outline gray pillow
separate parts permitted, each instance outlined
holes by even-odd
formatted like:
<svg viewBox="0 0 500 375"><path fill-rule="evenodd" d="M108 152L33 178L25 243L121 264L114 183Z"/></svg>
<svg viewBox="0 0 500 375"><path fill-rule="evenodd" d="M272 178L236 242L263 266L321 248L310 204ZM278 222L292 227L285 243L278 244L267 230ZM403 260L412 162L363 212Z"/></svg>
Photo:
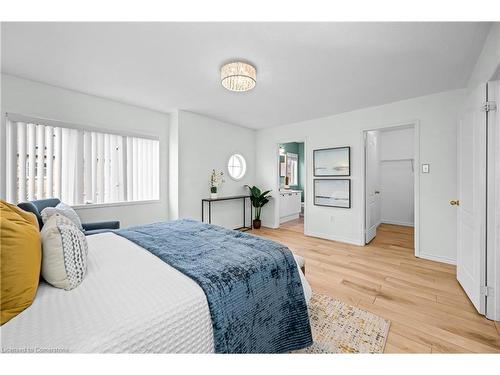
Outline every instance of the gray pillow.
<svg viewBox="0 0 500 375"><path fill-rule="evenodd" d="M50 285L67 290L75 289L83 280L86 274L88 247L85 235L77 228L73 222L63 215L56 213L49 218L41 231L42 247L42 276Z"/></svg>
<svg viewBox="0 0 500 375"><path fill-rule="evenodd" d="M44 226L51 216L57 213L67 218L73 222L81 232L83 229L82 224L78 215L74 209L70 206L62 202L55 207L48 207L42 210L41 215Z"/></svg>

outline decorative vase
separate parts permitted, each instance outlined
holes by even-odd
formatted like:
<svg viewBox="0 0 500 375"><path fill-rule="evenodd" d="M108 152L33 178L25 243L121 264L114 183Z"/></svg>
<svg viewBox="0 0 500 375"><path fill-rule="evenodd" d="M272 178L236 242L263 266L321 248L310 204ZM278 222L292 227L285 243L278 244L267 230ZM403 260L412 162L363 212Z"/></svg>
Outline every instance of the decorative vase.
<svg viewBox="0 0 500 375"><path fill-rule="evenodd" d="M253 222L253 228L256 229L260 229L261 227L261 220L259 219L254 219Z"/></svg>
<svg viewBox="0 0 500 375"><path fill-rule="evenodd" d="M210 189L210 194L211 192L210 197L212 199L217 199L218 197L218 190L217 186L211 186Z"/></svg>

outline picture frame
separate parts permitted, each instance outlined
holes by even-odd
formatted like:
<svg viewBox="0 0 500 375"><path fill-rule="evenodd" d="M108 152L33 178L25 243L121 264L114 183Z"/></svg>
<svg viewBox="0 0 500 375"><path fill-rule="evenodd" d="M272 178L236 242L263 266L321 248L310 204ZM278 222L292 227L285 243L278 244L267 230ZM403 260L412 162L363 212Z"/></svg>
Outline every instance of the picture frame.
<svg viewBox="0 0 500 375"><path fill-rule="evenodd" d="M313 179L313 195L314 205L319 206L334 207L350 209L351 207L351 179Z"/></svg>
<svg viewBox="0 0 500 375"><path fill-rule="evenodd" d="M313 151L313 173L314 177L343 177L350 176L351 172L350 163L350 146L345 146L341 147L318 149Z"/></svg>

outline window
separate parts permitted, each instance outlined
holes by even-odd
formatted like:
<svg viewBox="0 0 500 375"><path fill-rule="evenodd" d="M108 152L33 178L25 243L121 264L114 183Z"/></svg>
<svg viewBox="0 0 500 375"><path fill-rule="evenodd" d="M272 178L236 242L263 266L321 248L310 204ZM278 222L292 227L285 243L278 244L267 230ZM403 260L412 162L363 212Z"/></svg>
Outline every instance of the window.
<svg viewBox="0 0 500 375"><path fill-rule="evenodd" d="M9 114L7 124L7 199L13 202L57 197L66 203L74 205L147 200L159 199L159 141L155 139L105 133L66 125L49 121L22 120L17 121Z"/></svg>
<svg viewBox="0 0 500 375"><path fill-rule="evenodd" d="M239 154L234 154L229 158L228 165L228 172L230 177L235 180L239 180L243 178L246 172L246 162L243 156Z"/></svg>
<svg viewBox="0 0 500 375"><path fill-rule="evenodd" d="M298 155L293 153L287 153L287 174L289 181L289 185L293 186L298 185Z"/></svg>

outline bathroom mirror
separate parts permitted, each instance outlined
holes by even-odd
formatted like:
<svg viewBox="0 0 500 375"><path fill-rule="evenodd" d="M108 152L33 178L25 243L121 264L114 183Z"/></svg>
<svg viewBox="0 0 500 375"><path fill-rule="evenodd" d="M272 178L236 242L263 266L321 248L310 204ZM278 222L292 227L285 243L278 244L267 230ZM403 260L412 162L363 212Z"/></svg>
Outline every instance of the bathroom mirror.
<svg viewBox="0 0 500 375"><path fill-rule="evenodd" d="M287 153L286 156L286 175L288 178L288 185L294 186L298 185L298 154L292 153Z"/></svg>

